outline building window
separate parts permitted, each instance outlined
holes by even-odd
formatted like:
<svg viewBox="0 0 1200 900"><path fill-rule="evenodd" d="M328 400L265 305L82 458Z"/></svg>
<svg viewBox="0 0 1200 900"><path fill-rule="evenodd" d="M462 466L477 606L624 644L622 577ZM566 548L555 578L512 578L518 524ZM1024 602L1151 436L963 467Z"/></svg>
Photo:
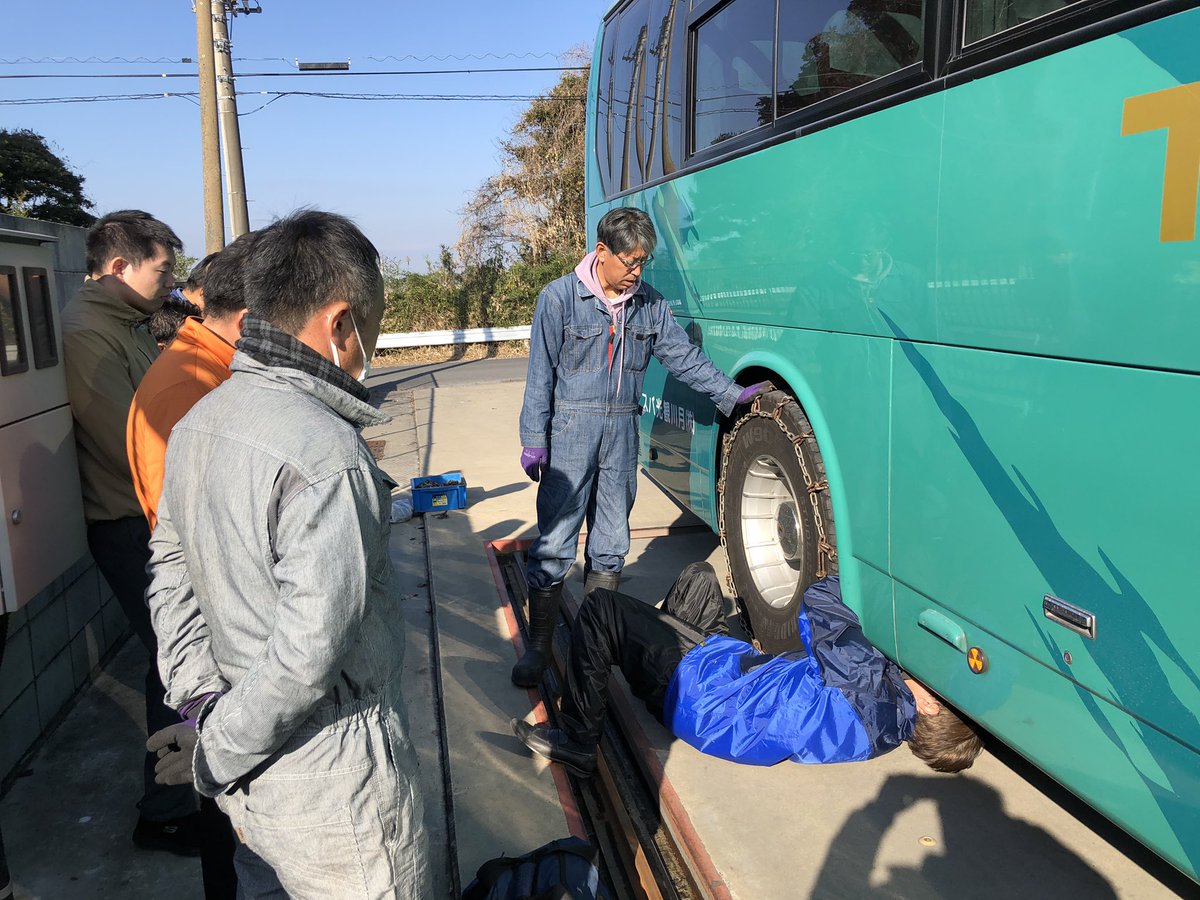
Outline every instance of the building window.
<svg viewBox="0 0 1200 900"><path fill-rule="evenodd" d="M47 269L42 268L22 268L33 349L34 365L36 369L51 367L58 363L57 345L54 324L54 316Z"/></svg>
<svg viewBox="0 0 1200 900"><path fill-rule="evenodd" d="M28 371L27 351L24 338L20 299L16 272L15 268L8 266L0 266L0 348L0 375L6 376Z"/></svg>

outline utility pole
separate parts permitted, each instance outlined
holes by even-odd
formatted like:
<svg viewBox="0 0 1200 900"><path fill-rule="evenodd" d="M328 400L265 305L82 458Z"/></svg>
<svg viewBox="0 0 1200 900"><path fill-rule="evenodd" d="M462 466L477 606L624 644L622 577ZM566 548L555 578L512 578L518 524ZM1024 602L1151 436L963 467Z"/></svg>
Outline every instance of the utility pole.
<svg viewBox="0 0 1200 900"><path fill-rule="evenodd" d="M211 12L214 41L217 90L217 107L220 120L228 201L232 223L232 235L235 239L249 231L247 203L234 80L226 15L226 0L211 0Z"/></svg>
<svg viewBox="0 0 1200 900"><path fill-rule="evenodd" d="M214 54L213 18L210 0L195 0L200 94L201 132L206 254L217 252L224 247L224 222Z"/></svg>

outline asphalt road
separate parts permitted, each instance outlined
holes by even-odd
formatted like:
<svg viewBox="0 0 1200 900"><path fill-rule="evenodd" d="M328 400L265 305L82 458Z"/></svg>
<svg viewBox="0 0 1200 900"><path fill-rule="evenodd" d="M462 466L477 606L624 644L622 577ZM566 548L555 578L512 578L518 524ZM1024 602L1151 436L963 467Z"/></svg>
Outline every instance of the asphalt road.
<svg viewBox="0 0 1200 900"><path fill-rule="evenodd" d="M524 382L528 364L527 358L467 360L382 368L374 372L366 383L371 390L411 390L423 388L460 387L475 384L490 384L506 382Z"/></svg>

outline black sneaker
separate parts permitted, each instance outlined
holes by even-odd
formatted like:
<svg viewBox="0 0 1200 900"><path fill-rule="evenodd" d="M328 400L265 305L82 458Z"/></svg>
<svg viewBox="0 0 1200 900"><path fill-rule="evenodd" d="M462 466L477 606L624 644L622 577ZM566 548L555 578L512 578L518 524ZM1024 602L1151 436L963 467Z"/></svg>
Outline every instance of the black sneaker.
<svg viewBox="0 0 1200 900"><path fill-rule="evenodd" d="M194 813L187 816L167 821L151 821L140 815L131 838L135 845L142 850L155 851L166 851L180 856L195 857L200 855L200 836L199 813Z"/></svg>
<svg viewBox="0 0 1200 900"><path fill-rule="evenodd" d="M597 750L594 745L588 746L574 741L561 729L553 728L546 724L533 725L525 721L513 718L510 722L510 726L517 737L531 750L541 756L561 764L574 774L582 778L589 778L594 774L597 758Z"/></svg>

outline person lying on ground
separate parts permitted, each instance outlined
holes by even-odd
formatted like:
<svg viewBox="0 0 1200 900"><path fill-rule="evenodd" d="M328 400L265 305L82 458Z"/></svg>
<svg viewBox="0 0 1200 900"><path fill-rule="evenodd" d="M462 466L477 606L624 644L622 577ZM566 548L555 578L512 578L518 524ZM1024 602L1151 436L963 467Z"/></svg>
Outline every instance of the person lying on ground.
<svg viewBox="0 0 1200 900"><path fill-rule="evenodd" d="M857 761L879 756L907 741L913 753L937 771L954 773L969 767L983 747L978 732L867 642L856 615L843 604L836 575L817 582L806 590L798 621L803 649L772 655L725 634L724 600L712 566L694 563L685 568L659 609L630 596L605 589L591 591L572 626L559 728L512 719L511 728L528 748L583 777L592 775L608 697L609 670L615 663L622 671L634 695L676 736L706 754L745 764L772 765L785 760L808 763Z"/></svg>

